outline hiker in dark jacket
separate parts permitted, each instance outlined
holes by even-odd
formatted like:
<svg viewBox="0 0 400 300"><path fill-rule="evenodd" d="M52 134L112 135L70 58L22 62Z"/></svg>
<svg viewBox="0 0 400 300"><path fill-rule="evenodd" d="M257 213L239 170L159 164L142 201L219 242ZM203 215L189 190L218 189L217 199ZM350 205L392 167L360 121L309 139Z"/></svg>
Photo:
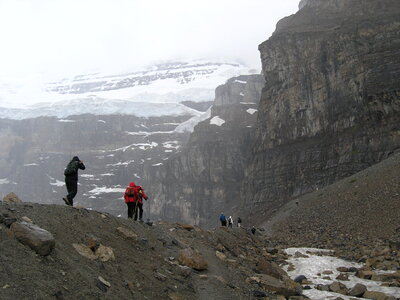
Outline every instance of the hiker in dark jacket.
<svg viewBox="0 0 400 300"><path fill-rule="evenodd" d="M139 213L139 221L142 221L143 213L143 197L147 202L148 198L143 189L141 186L137 186L134 182L130 182L129 187L126 188L124 195L125 203L127 204L128 208L128 218L132 218L134 215L134 218L135 222L138 218L138 211Z"/></svg>
<svg viewBox="0 0 400 300"><path fill-rule="evenodd" d="M78 169L80 169L85 170L85 166L81 160L76 156L74 156L70 162L68 164L64 172L66 185L68 194L66 197L63 197L64 202L69 206L73 206L73 200L77 193L78 187Z"/></svg>
<svg viewBox="0 0 400 300"><path fill-rule="evenodd" d="M219 218L221 222L221 226L226 227L227 223L227 221L225 215L222 213L221 212L220 218Z"/></svg>

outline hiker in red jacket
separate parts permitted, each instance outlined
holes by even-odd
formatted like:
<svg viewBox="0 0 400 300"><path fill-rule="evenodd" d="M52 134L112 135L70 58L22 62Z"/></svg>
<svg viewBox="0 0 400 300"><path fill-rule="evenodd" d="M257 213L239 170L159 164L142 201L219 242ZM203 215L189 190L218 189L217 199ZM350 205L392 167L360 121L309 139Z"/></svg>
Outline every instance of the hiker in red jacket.
<svg viewBox="0 0 400 300"><path fill-rule="evenodd" d="M147 195L144 192L143 188L140 186L136 186L134 182L130 182L129 187L126 188L124 195L125 203L127 204L128 208L128 218L133 218L133 214L134 215L134 219L136 222L138 215L138 208L139 210L139 220L142 221L143 213L143 197L146 201L148 199Z"/></svg>

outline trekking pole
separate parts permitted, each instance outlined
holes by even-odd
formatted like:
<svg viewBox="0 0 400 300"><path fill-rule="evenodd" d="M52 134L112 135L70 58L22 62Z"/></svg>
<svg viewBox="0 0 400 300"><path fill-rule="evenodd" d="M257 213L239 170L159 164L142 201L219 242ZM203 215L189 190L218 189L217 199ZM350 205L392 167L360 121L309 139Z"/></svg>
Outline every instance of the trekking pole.
<svg viewBox="0 0 400 300"><path fill-rule="evenodd" d="M134 216L134 220L136 217L137 209L138 205L138 201L137 199L135 203Z"/></svg>

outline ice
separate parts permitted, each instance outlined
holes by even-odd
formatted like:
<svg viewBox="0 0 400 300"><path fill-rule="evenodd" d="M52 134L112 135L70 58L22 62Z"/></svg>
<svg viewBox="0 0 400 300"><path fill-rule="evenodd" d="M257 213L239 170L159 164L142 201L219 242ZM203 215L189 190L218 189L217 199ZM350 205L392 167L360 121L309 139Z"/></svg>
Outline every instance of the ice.
<svg viewBox="0 0 400 300"><path fill-rule="evenodd" d="M400 297L400 288L392 287L382 287L380 282L358 278L351 273L349 273L349 281L342 281L334 279L341 273L337 271L337 267L353 267L360 268L364 265L354 262L350 262L331 256L323 256L312 254L318 252L332 253L333 250L309 248L289 248L285 250L287 254L292 256L288 260L294 267L294 271L289 271L288 274L293 279L299 275L304 275L308 280L312 282L311 287L317 284L329 284L335 281L338 281L344 284L348 288L352 288L356 283L360 283L366 286L368 291L378 291L396 297ZM324 292L311 288L313 289L303 291L303 293L311 299L317 300L334 299L340 297L346 300L349 300L355 297L350 297L331 292ZM334 274L329 275L333 280L327 280L321 278L325 275L320 276L316 274L321 274L325 271L332 271ZM297 251L308 256L307 258L300 257L296 258L293 256ZM283 268L287 271L287 265Z"/></svg>
<svg viewBox="0 0 400 300"><path fill-rule="evenodd" d="M218 116L213 117L210 121L210 124L213 125L222 126L225 122L226 121L222 119Z"/></svg>

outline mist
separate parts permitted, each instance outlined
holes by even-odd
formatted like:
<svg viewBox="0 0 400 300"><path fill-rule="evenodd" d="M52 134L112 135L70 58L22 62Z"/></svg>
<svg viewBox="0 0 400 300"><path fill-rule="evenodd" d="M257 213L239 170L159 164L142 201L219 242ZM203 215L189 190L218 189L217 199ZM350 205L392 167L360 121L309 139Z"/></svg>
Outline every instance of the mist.
<svg viewBox="0 0 400 300"><path fill-rule="evenodd" d="M271 35L278 20L297 11L298 0L269 1L261 0L212 1L154 0L139 1L125 0L87 0L83 1L71 0L67 1L41 0L2 0L0 4L0 22L2 45L0 49L0 83L28 79L32 83L39 81L70 76L83 73L98 72L108 73L129 71L136 67L169 60L190 59L216 59L237 61L255 68L261 68L257 46Z"/></svg>

